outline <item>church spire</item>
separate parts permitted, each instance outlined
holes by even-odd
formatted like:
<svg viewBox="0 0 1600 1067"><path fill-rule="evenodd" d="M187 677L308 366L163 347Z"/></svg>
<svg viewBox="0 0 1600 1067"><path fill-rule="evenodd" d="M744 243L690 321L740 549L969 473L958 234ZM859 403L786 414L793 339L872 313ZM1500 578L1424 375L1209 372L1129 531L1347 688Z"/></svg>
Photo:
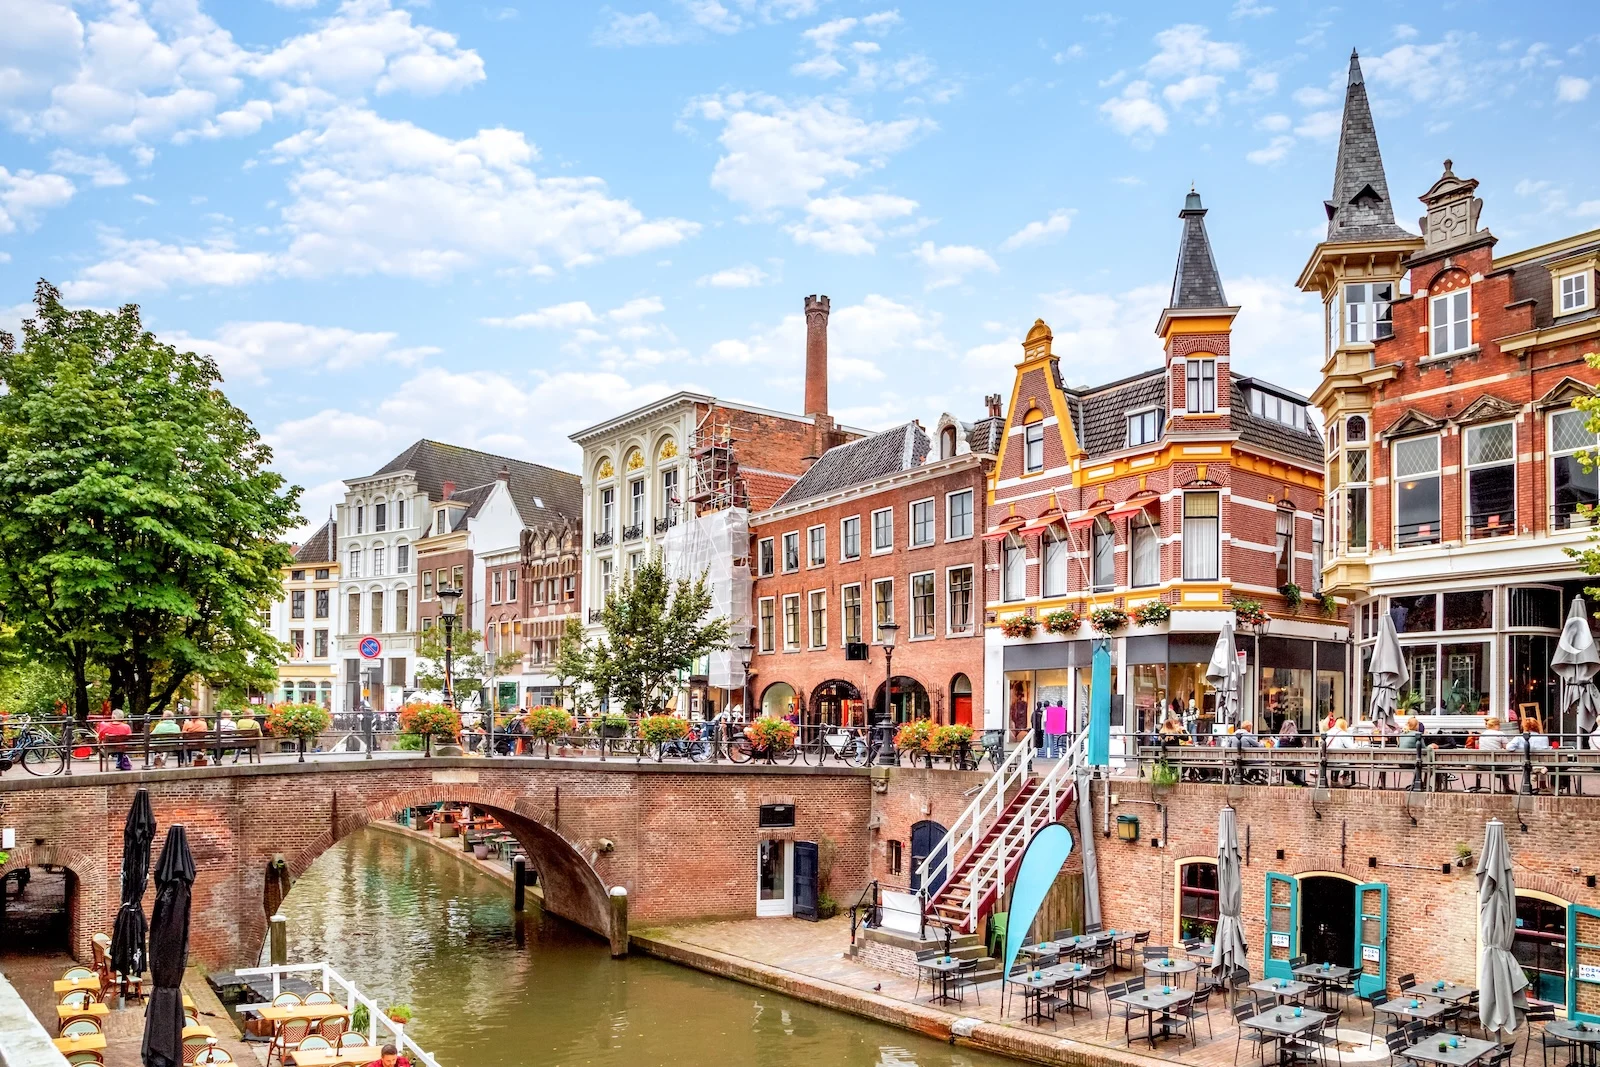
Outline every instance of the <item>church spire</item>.
<svg viewBox="0 0 1600 1067"><path fill-rule="evenodd" d="M1170 309L1201 309L1224 308L1228 306L1203 220L1207 213L1200 196L1192 185L1179 216L1184 222L1169 305Z"/></svg>
<svg viewBox="0 0 1600 1067"><path fill-rule="evenodd" d="M1396 223L1358 54L1352 49L1332 196L1325 204L1328 220L1327 241L1334 242L1377 241L1414 238Z"/></svg>

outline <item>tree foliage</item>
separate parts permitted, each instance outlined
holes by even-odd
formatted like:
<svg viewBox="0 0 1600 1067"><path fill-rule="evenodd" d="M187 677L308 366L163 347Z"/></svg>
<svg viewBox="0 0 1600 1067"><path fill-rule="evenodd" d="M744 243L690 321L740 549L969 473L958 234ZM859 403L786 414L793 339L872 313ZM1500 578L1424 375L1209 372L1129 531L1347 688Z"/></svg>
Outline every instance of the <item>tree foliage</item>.
<svg viewBox="0 0 1600 1067"><path fill-rule="evenodd" d="M482 632L458 627L452 633L452 687L457 706L468 696L476 693L492 679L515 672L522 658L518 651L490 653L484 645ZM422 633L418 648L417 683L421 689L443 691L445 648L443 625L436 625Z"/></svg>
<svg viewBox="0 0 1600 1067"><path fill-rule="evenodd" d="M220 373L211 358L178 351L144 329L134 304L111 313L67 309L55 288L41 281L21 343L0 334L0 595L19 646L45 663L57 664L71 676L76 714L88 715L91 672L104 668L114 703L136 716L161 711L198 676L215 685L271 683L282 649L263 626L266 611L281 592L281 568L291 560L284 538L297 522L297 489L267 467L272 457L247 417L222 395Z"/></svg>

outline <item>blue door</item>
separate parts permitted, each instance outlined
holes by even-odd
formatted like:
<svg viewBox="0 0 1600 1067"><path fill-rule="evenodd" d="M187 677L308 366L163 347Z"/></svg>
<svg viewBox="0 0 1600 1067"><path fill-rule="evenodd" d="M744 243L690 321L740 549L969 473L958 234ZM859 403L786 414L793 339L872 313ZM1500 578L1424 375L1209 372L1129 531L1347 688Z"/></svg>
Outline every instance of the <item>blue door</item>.
<svg viewBox="0 0 1600 1067"><path fill-rule="evenodd" d="M1298 954L1299 928L1298 916L1299 884L1295 877L1269 872L1266 876L1265 898L1266 906L1265 922L1264 977L1291 979L1290 959Z"/></svg>
<svg viewBox="0 0 1600 1067"><path fill-rule="evenodd" d="M1373 992L1386 989L1387 951L1387 883L1366 883L1355 886L1356 914L1356 928L1355 937L1357 962L1362 968L1362 974L1355 987L1358 996L1366 998Z"/></svg>
<svg viewBox="0 0 1600 1067"><path fill-rule="evenodd" d="M1573 904L1569 906L1567 928L1568 1017L1572 1019L1600 1023L1600 909Z"/></svg>
<svg viewBox="0 0 1600 1067"><path fill-rule="evenodd" d="M819 883L819 848L816 842L795 841L793 845L793 916L818 921Z"/></svg>
<svg viewBox="0 0 1600 1067"><path fill-rule="evenodd" d="M911 832L911 864L910 887L913 893L921 889L919 873L924 861L934 855L936 864L943 860L947 847L944 841L947 831L945 827L931 819L914 823ZM937 871L931 883L927 887L930 899L938 893L948 875L948 866Z"/></svg>

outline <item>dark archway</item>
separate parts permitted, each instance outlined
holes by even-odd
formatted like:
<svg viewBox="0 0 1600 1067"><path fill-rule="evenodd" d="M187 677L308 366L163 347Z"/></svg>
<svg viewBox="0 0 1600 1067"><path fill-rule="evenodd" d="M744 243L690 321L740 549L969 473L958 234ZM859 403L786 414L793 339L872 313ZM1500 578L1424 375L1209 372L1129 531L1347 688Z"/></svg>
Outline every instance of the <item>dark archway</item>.
<svg viewBox="0 0 1600 1067"><path fill-rule="evenodd" d="M13 868L0 878L0 945L4 950L31 953L71 953L72 921L76 898L77 878L69 869L51 866Z"/></svg>
<svg viewBox="0 0 1600 1067"><path fill-rule="evenodd" d="M813 688L807 714L808 725L823 724L839 726L864 726L867 722L865 705L858 688L852 683L842 680L830 680Z"/></svg>
<svg viewBox="0 0 1600 1067"><path fill-rule="evenodd" d="M1300 879L1300 952L1314 963L1330 962L1336 965L1351 966L1355 965L1356 907L1355 884L1346 878L1323 876L1305 876Z"/></svg>
<svg viewBox="0 0 1600 1067"><path fill-rule="evenodd" d="M897 723L930 716L931 704L927 688L918 680L910 676L898 675L893 677L889 703L890 719ZM881 682L876 688L870 712L874 718L881 716L884 705L884 686Z"/></svg>

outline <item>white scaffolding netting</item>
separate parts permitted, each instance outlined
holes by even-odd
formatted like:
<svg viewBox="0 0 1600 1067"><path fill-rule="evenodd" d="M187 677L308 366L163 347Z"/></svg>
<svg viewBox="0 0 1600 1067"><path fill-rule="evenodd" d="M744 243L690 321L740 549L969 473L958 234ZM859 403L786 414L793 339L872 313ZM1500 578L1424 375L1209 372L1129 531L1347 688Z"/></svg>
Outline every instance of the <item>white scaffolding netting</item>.
<svg viewBox="0 0 1600 1067"><path fill-rule="evenodd" d="M746 640L751 626L748 512L741 508L728 508L709 515L681 521L667 533L663 547L663 561L671 578L694 578L704 574L712 599L711 615L728 618L734 647ZM737 652L730 648L710 654L707 683L715 688L742 689L745 682L744 669Z"/></svg>

